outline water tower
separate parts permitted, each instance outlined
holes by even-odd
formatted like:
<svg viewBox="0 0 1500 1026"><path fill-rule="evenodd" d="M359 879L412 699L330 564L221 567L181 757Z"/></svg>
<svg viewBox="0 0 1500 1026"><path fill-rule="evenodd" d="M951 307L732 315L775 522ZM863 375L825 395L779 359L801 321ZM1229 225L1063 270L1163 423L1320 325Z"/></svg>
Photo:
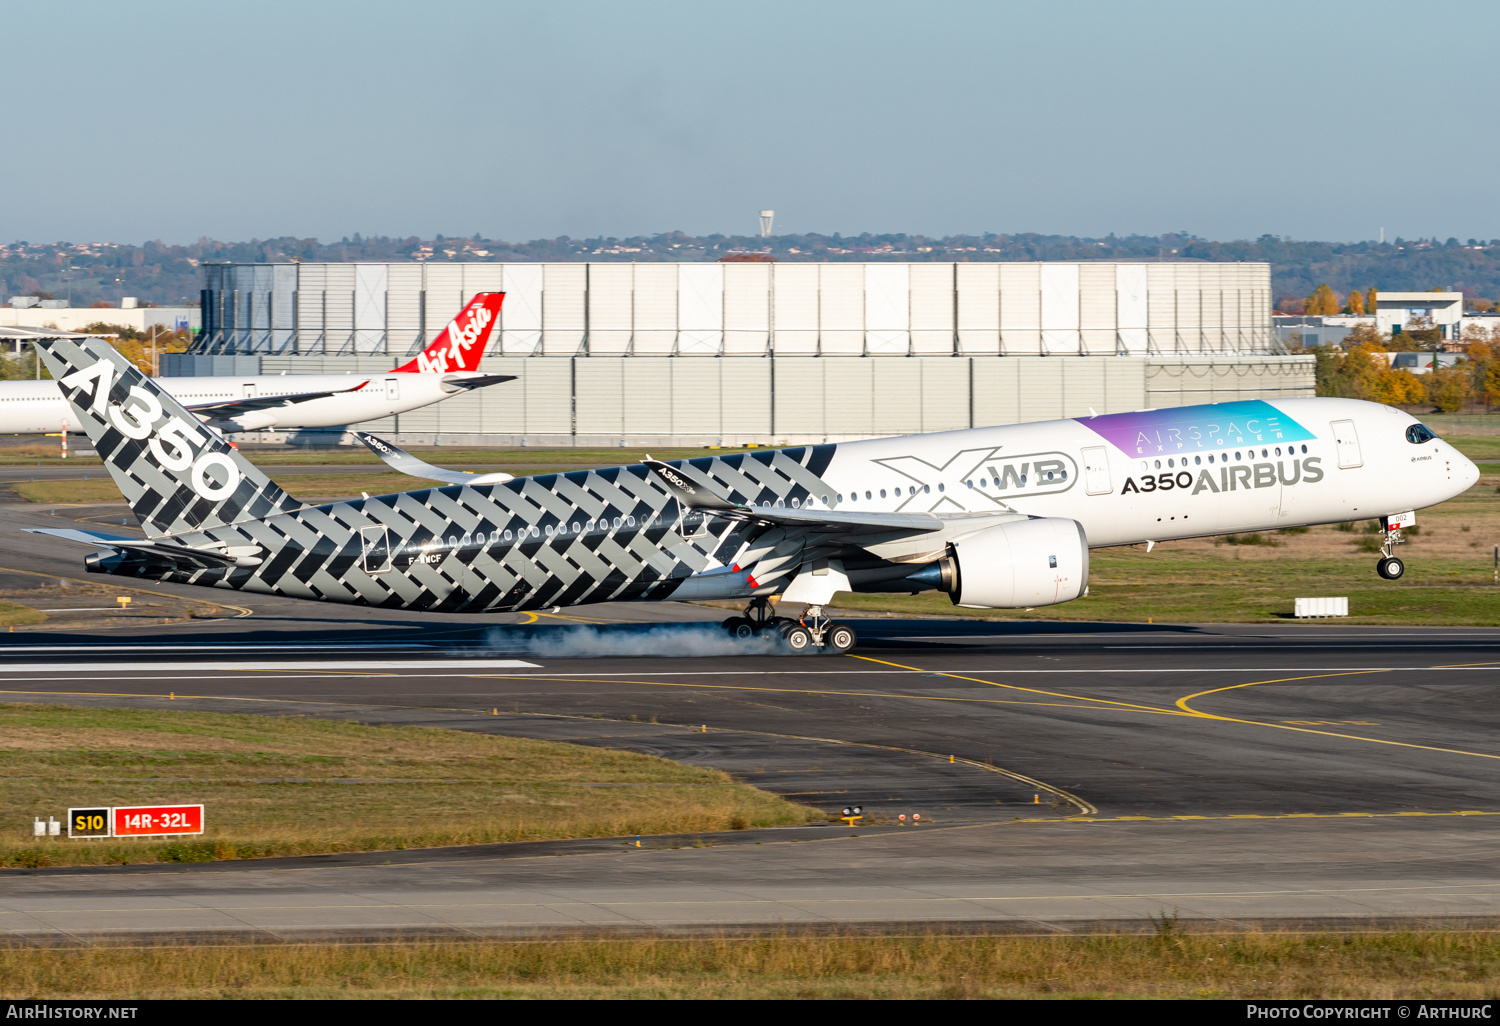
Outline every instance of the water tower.
<svg viewBox="0 0 1500 1026"><path fill-rule="evenodd" d="M760 231L761 238L769 238L772 234L774 215L774 210L762 210L759 215Z"/></svg>

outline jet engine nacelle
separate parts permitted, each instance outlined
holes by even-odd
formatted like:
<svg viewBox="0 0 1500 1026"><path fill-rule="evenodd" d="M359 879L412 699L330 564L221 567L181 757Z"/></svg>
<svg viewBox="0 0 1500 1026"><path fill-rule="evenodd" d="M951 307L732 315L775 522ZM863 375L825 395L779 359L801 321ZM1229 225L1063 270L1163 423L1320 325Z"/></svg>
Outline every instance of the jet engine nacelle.
<svg viewBox="0 0 1500 1026"><path fill-rule="evenodd" d="M978 608L1019 608L1058 604L1083 595L1088 579L1089 553L1084 528L1076 521L1059 518L1038 518L997 525L951 541L948 554L940 563L942 581L940 589L948 592L954 605Z"/></svg>

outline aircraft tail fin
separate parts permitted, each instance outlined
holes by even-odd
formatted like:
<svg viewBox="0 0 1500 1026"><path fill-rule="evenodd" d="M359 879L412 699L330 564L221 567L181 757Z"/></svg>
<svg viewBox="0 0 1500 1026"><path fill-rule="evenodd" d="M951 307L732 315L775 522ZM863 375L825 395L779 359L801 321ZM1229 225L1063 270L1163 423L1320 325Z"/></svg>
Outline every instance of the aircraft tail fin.
<svg viewBox="0 0 1500 1026"><path fill-rule="evenodd" d="M252 520L300 508L298 503L225 441L223 437L206 426L102 338L59 338L36 341L44 362L149 537L180 534Z"/></svg>
<svg viewBox="0 0 1500 1026"><path fill-rule="evenodd" d="M464 308L427 347L412 360L396 369L396 373L446 373L462 371L469 372L478 370L480 360L485 353L505 296L503 292L476 293Z"/></svg>

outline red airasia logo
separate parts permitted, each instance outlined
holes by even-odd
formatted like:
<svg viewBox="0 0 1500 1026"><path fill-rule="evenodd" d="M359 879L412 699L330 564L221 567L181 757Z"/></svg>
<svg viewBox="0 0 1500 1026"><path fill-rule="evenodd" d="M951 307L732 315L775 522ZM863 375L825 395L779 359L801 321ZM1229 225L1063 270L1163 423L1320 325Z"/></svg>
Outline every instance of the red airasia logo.
<svg viewBox="0 0 1500 1026"><path fill-rule="evenodd" d="M429 346L412 361L397 369L396 373L444 373L476 370L485 350L504 299L504 293L479 293L448 325Z"/></svg>
<svg viewBox="0 0 1500 1026"><path fill-rule="evenodd" d="M203 805L196 805L117 807L113 809L113 835L117 837L178 834L203 834Z"/></svg>

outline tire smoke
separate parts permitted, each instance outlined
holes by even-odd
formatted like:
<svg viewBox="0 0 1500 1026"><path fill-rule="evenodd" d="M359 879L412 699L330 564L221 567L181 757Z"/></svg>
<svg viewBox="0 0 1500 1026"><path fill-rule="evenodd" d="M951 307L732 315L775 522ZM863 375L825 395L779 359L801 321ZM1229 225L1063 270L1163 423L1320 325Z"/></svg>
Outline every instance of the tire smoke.
<svg viewBox="0 0 1500 1026"><path fill-rule="evenodd" d="M779 655L787 651L779 636L769 633L745 639L734 638L716 624L671 624L667 625L569 626L518 629L498 627L488 631L481 645L482 653L467 649L466 654L530 656L539 658L662 657L697 657Z"/></svg>

